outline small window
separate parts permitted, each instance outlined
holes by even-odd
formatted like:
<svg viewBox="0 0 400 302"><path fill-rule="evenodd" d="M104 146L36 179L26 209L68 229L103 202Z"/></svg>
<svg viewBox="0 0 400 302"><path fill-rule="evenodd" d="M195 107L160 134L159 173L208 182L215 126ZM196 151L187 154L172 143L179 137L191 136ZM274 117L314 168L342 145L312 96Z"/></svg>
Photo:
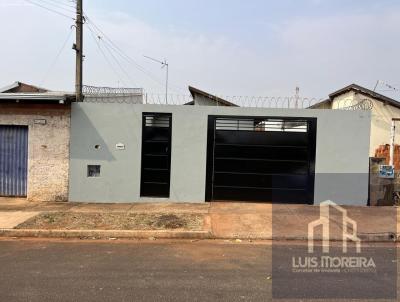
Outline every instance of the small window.
<svg viewBox="0 0 400 302"><path fill-rule="evenodd" d="M87 172L87 177L100 177L100 172L101 166L99 165L88 165Z"/></svg>

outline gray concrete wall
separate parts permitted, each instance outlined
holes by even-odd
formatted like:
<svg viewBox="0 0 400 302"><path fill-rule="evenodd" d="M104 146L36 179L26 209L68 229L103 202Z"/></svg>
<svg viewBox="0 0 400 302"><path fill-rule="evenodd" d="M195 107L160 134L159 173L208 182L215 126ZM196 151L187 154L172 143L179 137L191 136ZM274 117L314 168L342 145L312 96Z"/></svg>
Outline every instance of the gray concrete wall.
<svg viewBox="0 0 400 302"><path fill-rule="evenodd" d="M195 106L138 105L73 103L72 109L70 176L70 201L87 202L132 202L155 201L186 202L204 202L205 196L207 134L208 115L225 115L279 117L285 116L300 117L317 117L317 135L315 203L330 199L341 204L366 204L368 193L368 159L370 127L370 113L365 111L299 110ZM140 198L140 189L142 112L165 112L172 113L171 187L170 199L156 199ZM87 178L87 164L100 164L102 169L100 178ZM116 146L119 142L125 145L125 150L117 150ZM100 149L95 149L95 145L100 145Z"/></svg>

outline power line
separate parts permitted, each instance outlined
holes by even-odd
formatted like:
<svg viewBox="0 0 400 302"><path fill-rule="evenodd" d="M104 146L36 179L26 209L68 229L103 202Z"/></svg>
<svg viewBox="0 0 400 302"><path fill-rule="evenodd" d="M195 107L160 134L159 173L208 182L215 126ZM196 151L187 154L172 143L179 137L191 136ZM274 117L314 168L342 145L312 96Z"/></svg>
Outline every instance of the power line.
<svg viewBox="0 0 400 302"><path fill-rule="evenodd" d="M57 8L73 14L75 13L75 10L72 10L72 6L71 9L64 7L58 4L55 4L58 2L54 2L47 0L36 0L34 1L39 1L45 3L46 5L50 5Z"/></svg>
<svg viewBox="0 0 400 302"><path fill-rule="evenodd" d="M121 50L101 29L86 15L85 16L87 21L91 23L96 29L105 38L104 43L108 43L110 47L123 58L129 62L137 67L138 69L146 74L158 83L163 86L165 85L163 84L152 75L148 72L139 64L133 59L128 55Z"/></svg>
<svg viewBox="0 0 400 302"><path fill-rule="evenodd" d="M124 68L118 60L114 55L108 46L105 42L101 35L97 35L99 39L100 42L102 42L106 49L117 64L118 66L128 79L136 86L137 86L129 74ZM90 31L94 31L93 30L88 23L88 27Z"/></svg>
<svg viewBox="0 0 400 302"><path fill-rule="evenodd" d="M106 55L101 47L99 42L98 39L100 40L100 36L96 37L96 35L95 33L89 25L88 24L88 28L90 32L92 37L97 45L98 48L100 52L108 64L115 74L117 78L117 79L121 81L124 86L125 84L125 83L123 79L121 78L119 74L114 67Z"/></svg>
<svg viewBox="0 0 400 302"><path fill-rule="evenodd" d="M62 46L58 52L56 56L50 65L43 77L40 83L40 87L44 83L49 73L53 68L57 62L61 54L65 48L72 34L73 30L72 26L71 28L67 36L67 37L62 45Z"/></svg>
<svg viewBox="0 0 400 302"><path fill-rule="evenodd" d="M41 4L34 2L31 0L24 0L27 2L31 4L39 7L54 13L67 18L70 19L74 20L76 19L68 15L51 8L45 6Z"/></svg>
<svg viewBox="0 0 400 302"><path fill-rule="evenodd" d="M131 57L128 55L117 45L95 24L86 14L84 14L87 22L92 24L95 29L104 37L103 42L103 43L108 45L110 49L111 49L116 53L122 58L131 64L132 64L140 71L145 74L154 81L161 86L164 87L165 84L150 72L148 71L138 63Z"/></svg>
<svg viewBox="0 0 400 302"><path fill-rule="evenodd" d="M118 60L114 55L110 49L107 45L108 44L104 43L103 44L107 50L119 67L129 80L136 86L138 86L133 80L127 71L123 68L121 64ZM101 38L100 41L103 41Z"/></svg>
<svg viewBox="0 0 400 302"><path fill-rule="evenodd" d="M69 4L64 3L63 1L51 0L46 0L49 1L56 3L56 4L71 8L75 9L76 8L76 2L77 1L71 0L69 1L67 0L67 2L72 3L74 3L75 5Z"/></svg>
<svg viewBox="0 0 400 302"><path fill-rule="evenodd" d="M98 39L100 37L96 37L96 35L93 30L89 27L88 27L92 37L94 40L100 52L106 61L109 66L113 71L115 74L117 78L117 79L121 81L124 86L125 84L123 80L119 75L119 74L114 67L106 55L101 47L99 42Z"/></svg>

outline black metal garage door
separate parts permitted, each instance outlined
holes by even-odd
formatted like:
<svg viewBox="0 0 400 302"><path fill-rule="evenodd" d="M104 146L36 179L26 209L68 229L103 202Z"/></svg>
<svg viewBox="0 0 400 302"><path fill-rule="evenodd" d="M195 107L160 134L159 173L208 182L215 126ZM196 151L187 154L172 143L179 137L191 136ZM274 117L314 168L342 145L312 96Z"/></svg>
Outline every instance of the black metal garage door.
<svg viewBox="0 0 400 302"><path fill-rule="evenodd" d="M219 117L209 116L206 194L206 200L264 201L288 203L313 203L314 195L314 177L316 134L316 120L300 118L279 118Z"/></svg>
<svg viewBox="0 0 400 302"><path fill-rule="evenodd" d="M4 196L23 197L27 195L27 176L28 154L28 127L24 126L14 126L0 125L0 196Z"/></svg>

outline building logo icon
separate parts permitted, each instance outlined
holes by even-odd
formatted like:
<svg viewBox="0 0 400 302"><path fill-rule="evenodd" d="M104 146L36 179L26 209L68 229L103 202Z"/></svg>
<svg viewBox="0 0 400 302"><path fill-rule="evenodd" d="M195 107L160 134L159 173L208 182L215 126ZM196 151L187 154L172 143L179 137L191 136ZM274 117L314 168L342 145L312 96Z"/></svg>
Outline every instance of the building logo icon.
<svg viewBox="0 0 400 302"><path fill-rule="evenodd" d="M342 227L342 241L343 253L347 253L348 250L347 245L348 241L352 241L355 242L356 248L356 253L361 253L361 240L357 236L357 223L353 220L348 217L347 212L344 208L331 201L326 201L320 204L320 218L308 224L308 253L314 253L314 232L316 228L322 226L322 249L323 253L329 253L330 249L330 212L331 208L332 208L340 212L342 217L341 225Z"/></svg>

